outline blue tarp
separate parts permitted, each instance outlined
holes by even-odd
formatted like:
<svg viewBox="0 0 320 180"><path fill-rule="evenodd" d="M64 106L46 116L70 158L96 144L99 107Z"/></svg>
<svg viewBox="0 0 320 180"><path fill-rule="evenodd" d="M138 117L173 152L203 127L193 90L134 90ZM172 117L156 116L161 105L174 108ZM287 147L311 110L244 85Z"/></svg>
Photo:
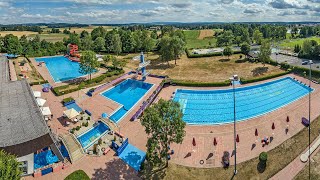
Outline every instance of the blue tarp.
<svg viewBox="0 0 320 180"><path fill-rule="evenodd" d="M76 110L76 111L80 113L80 112L84 111L75 103L71 103L73 104L69 104L64 107L67 107L67 109L72 109L72 108Z"/></svg>

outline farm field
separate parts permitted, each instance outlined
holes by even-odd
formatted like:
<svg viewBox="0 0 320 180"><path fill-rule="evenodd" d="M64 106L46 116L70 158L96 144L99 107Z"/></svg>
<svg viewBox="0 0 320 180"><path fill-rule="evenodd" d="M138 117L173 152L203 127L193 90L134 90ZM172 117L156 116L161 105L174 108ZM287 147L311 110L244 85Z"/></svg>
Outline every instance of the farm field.
<svg viewBox="0 0 320 180"><path fill-rule="evenodd" d="M213 34L215 34L214 33L213 29L210 33L210 30L206 30L201 34L199 30L186 30L188 31L184 31L186 38L186 46L188 49L205 48L214 47L216 43L216 38L212 37L208 37L208 35Z"/></svg>
<svg viewBox="0 0 320 180"><path fill-rule="evenodd" d="M68 35L60 33L58 34L54 33L52 34L39 34L41 40L45 39L45 40L49 42L53 42L62 41L64 37L65 38L66 37L67 39ZM27 37L33 38L37 35L33 34L31 35L30 35Z"/></svg>
<svg viewBox="0 0 320 180"><path fill-rule="evenodd" d="M28 36L33 35L39 34L37 33L39 32L25 31L0 31L0 34L2 37L7 35L9 34L13 34L15 36L20 37L24 35Z"/></svg>
<svg viewBox="0 0 320 180"><path fill-rule="evenodd" d="M64 29L66 29L73 33L74 32L78 34L79 34L84 30L90 33L94 30L93 29L97 28L99 26L90 26L86 27L71 27L69 30L69 27L66 27L58 28L62 33ZM103 26L106 30L110 30L114 27L108 26ZM46 27L43 29L44 31L45 32L49 31L53 28L49 28Z"/></svg>
<svg viewBox="0 0 320 180"><path fill-rule="evenodd" d="M264 68L261 63L252 63L246 62L238 63L239 55L235 55L231 56L229 61L226 57L221 56L200 58L187 58L185 54L179 59L177 61L177 65L174 65L174 61L169 61L169 68L167 63L160 60L158 55L150 54L146 59L151 61L151 64L147 68L152 74L163 75L167 75L173 79L185 81L200 82L222 82L227 80L226 77L233 74L237 74L243 78L251 78L259 76L263 76L283 72L282 70L277 67L265 64ZM131 60L135 55L128 55L121 58L129 60L127 64L127 69L134 69L138 67L139 62Z"/></svg>

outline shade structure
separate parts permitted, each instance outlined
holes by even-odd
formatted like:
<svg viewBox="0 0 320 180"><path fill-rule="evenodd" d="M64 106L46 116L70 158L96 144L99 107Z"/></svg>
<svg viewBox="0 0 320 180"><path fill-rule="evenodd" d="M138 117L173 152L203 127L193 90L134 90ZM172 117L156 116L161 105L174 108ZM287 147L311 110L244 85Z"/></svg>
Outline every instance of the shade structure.
<svg viewBox="0 0 320 180"><path fill-rule="evenodd" d="M44 106L44 105L46 101L46 100L41 98L37 98L36 100L39 107L40 105L40 107Z"/></svg>
<svg viewBox="0 0 320 180"><path fill-rule="evenodd" d="M256 128L255 132L255 136L258 136L258 130Z"/></svg>
<svg viewBox="0 0 320 180"><path fill-rule="evenodd" d="M213 143L215 147L217 145L217 141L215 137L214 138L214 142Z"/></svg>
<svg viewBox="0 0 320 180"><path fill-rule="evenodd" d="M79 114L75 109L71 108L72 109L69 109L65 111L64 110L64 114L67 118L71 119L79 115Z"/></svg>
<svg viewBox="0 0 320 180"><path fill-rule="evenodd" d="M240 138L239 140L239 135L237 134L236 138L236 142L238 142L239 144Z"/></svg>
<svg viewBox="0 0 320 180"><path fill-rule="evenodd" d="M275 124L273 122L272 127L273 131L275 128Z"/></svg>
<svg viewBox="0 0 320 180"><path fill-rule="evenodd" d="M33 91L34 97L39 98L41 97L41 92L39 91Z"/></svg>
<svg viewBox="0 0 320 180"><path fill-rule="evenodd" d="M103 118L107 118L108 117L107 113L102 113L101 117Z"/></svg>
<svg viewBox="0 0 320 180"><path fill-rule="evenodd" d="M192 142L193 146L196 146L196 142L194 137Z"/></svg>
<svg viewBox="0 0 320 180"><path fill-rule="evenodd" d="M289 122L290 120L289 121L289 116L287 116L287 120L285 121Z"/></svg>
<svg viewBox="0 0 320 180"><path fill-rule="evenodd" d="M41 112L43 115L44 116L48 116L52 114L49 107L40 107Z"/></svg>

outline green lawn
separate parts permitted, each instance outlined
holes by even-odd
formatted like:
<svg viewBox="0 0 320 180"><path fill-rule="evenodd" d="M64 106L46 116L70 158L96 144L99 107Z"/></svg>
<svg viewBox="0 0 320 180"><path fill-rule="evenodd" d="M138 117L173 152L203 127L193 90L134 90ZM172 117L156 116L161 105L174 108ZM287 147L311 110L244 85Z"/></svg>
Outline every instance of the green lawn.
<svg viewBox="0 0 320 180"><path fill-rule="evenodd" d="M45 39L45 40L49 42L53 42L62 41L64 37L65 38L66 37L67 39L68 35L60 33L59 34L53 33L55 34L39 34L41 40ZM29 37L33 38L37 35L29 35Z"/></svg>
<svg viewBox="0 0 320 180"><path fill-rule="evenodd" d="M302 45L305 40L316 40L320 45L320 38L318 37L310 37L308 38L303 38L291 39L287 39L283 41L280 43L280 47L284 48L288 48L289 47L291 49L293 49L296 44Z"/></svg>
<svg viewBox="0 0 320 180"><path fill-rule="evenodd" d="M187 30L189 31L184 31L186 38L186 47L189 49L201 48L205 48L214 47L216 44L216 39L214 37L210 38L198 39L200 32L199 30ZM210 45L209 46L209 41L212 44Z"/></svg>
<svg viewBox="0 0 320 180"><path fill-rule="evenodd" d="M65 180L90 180L89 176L82 170L78 170L76 171L75 171L66 177Z"/></svg>

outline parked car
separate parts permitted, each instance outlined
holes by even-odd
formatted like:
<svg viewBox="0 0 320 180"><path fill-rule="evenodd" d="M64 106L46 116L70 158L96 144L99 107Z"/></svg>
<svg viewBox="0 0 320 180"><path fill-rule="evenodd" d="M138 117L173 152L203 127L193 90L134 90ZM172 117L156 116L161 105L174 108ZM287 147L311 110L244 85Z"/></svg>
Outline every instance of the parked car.
<svg viewBox="0 0 320 180"><path fill-rule="evenodd" d="M302 65L307 65L308 63L308 61L304 61L303 60Z"/></svg>

